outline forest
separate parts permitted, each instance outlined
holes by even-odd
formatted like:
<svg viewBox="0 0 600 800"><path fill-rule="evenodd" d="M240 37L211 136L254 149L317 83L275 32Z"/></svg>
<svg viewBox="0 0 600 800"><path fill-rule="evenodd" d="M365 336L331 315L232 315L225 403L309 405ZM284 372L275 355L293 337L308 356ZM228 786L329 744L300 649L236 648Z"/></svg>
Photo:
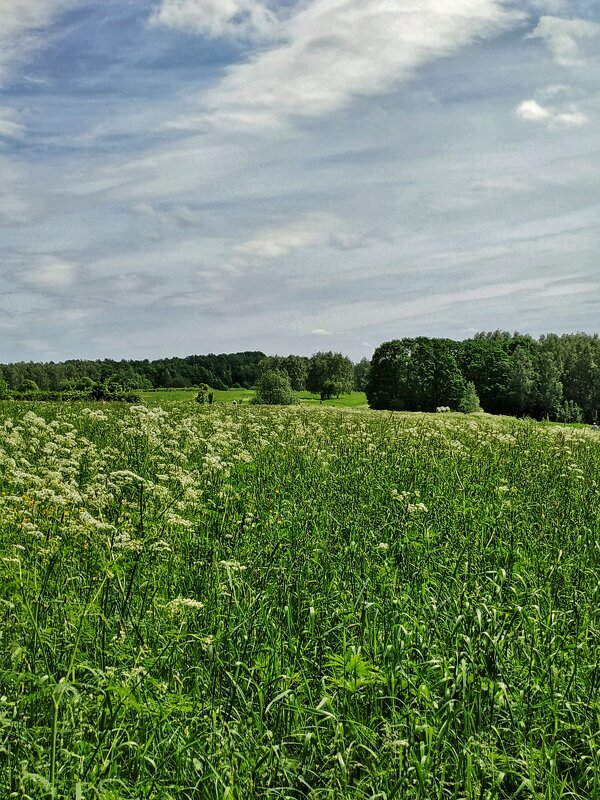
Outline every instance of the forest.
<svg viewBox="0 0 600 800"><path fill-rule="evenodd" d="M267 356L259 351L224 354L195 355L154 360L70 360L60 363L23 362L0 365L0 394L41 395L88 390L92 384L105 387L108 392L193 387L205 384L217 390L255 387L262 373L275 369L287 374L293 391L311 390L323 394L323 386L333 394L354 390L365 391L371 408L413 411L434 411L439 408L474 411L478 408L490 413L567 422L596 422L600 408L600 340L597 334L549 334L536 338L515 332L482 332L462 341L426 337L404 338L382 343L375 351L371 361L365 358L353 366L348 358L338 353L317 353L312 356Z"/></svg>
<svg viewBox="0 0 600 800"><path fill-rule="evenodd" d="M563 335L550 334L536 339L522 334L497 331L492 333L479 333L470 339L459 342L447 339L407 338L384 343L377 348L372 359L366 389L371 408L416 411L434 411L441 406L459 411L466 394L476 393L481 409L489 413L567 422L596 422L600 405L600 341L597 336L582 333Z"/></svg>

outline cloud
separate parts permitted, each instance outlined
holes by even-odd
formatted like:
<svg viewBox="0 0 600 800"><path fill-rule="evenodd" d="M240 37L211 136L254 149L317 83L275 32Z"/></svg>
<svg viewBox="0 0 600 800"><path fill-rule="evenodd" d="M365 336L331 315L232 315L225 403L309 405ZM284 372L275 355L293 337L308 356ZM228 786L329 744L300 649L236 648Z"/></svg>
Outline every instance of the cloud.
<svg viewBox="0 0 600 800"><path fill-rule="evenodd" d="M19 64L31 54L41 43L40 32L52 23L62 13L78 4L82 0L0 0L0 85L6 81L12 68Z"/></svg>
<svg viewBox="0 0 600 800"><path fill-rule="evenodd" d="M69 287L73 284L76 278L77 266L56 256L50 255L37 256L37 264L32 267L27 267L18 274L21 281L35 289L60 291Z"/></svg>
<svg viewBox="0 0 600 800"><path fill-rule="evenodd" d="M582 19L569 19L552 16L542 16L533 32L529 34L529 38L538 38L543 40L558 64L566 67L581 66L585 61L581 58L580 41L593 38L600 34L600 24Z"/></svg>
<svg viewBox="0 0 600 800"><path fill-rule="evenodd" d="M333 332L325 329L318 328L311 331L312 335L325 337L334 335L333 334Z"/></svg>
<svg viewBox="0 0 600 800"><path fill-rule="evenodd" d="M317 244L324 243L329 235L329 231L334 222L331 218L326 215L310 214L298 220L276 228L267 229L261 232L254 237L243 242L236 247L236 251L242 255L270 259L286 256L293 251Z"/></svg>
<svg viewBox="0 0 600 800"><path fill-rule="evenodd" d="M576 110L557 114L552 121L551 127L556 128L567 128L580 127L588 124L589 118L583 112Z"/></svg>
<svg viewBox="0 0 600 800"><path fill-rule="evenodd" d="M383 94L412 76L418 67L432 60L449 55L479 39L495 35L514 25L523 18L521 14L511 11L498 0L424 0L400 3L394 0L313 0L302 5L297 13L277 24L277 46L270 47L241 65L232 66L220 84L205 96L197 113L187 113L175 122L176 126L204 129L212 125L228 130L239 129L280 127L299 118L319 117L343 108L360 97Z"/></svg>
<svg viewBox="0 0 600 800"><path fill-rule="evenodd" d="M548 120L552 117L552 113L549 109L542 106L532 99L532 100L523 101L516 109L515 112L518 117L523 120L536 122Z"/></svg>
<svg viewBox="0 0 600 800"><path fill-rule="evenodd" d="M559 297L580 294L587 294L591 292L596 292L600 288L600 284L592 282L573 282L569 281L566 285L561 285L553 286L539 293L541 297Z"/></svg>
<svg viewBox="0 0 600 800"><path fill-rule="evenodd" d="M162 0L161 5L155 10L150 18L150 24L169 27L180 31L199 34L211 38L226 36L239 37L268 36L276 26L277 18L267 5L259 0Z"/></svg>
<svg viewBox="0 0 600 800"><path fill-rule="evenodd" d="M574 106L570 106L569 110L559 112L555 108L538 104L536 100L530 99L521 103L515 110L515 114L521 119L528 122L541 123L547 123L550 129L560 129L581 127L589 122L587 115Z"/></svg>
<svg viewBox="0 0 600 800"><path fill-rule="evenodd" d="M34 200L25 191L26 180L22 170L8 158L0 157L0 185L2 189L0 193L0 227L21 224L31 220L35 214Z"/></svg>
<svg viewBox="0 0 600 800"><path fill-rule="evenodd" d="M206 218L203 213L186 204L172 204L158 207L148 203L138 203L133 208L134 213L152 220L153 224L160 223L165 223L174 225L180 228L191 228L206 226Z"/></svg>
<svg viewBox="0 0 600 800"><path fill-rule="evenodd" d="M18 115L13 109L0 107L0 137L11 139L22 139L25 134L25 129L21 123Z"/></svg>

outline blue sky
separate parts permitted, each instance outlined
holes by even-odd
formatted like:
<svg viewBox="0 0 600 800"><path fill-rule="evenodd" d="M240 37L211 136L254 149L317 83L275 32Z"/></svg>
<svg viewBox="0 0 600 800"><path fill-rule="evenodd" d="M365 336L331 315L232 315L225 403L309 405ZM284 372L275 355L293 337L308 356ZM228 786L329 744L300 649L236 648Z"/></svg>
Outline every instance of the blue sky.
<svg viewBox="0 0 600 800"><path fill-rule="evenodd" d="M386 339L415 335L471 336L476 330L515 329L534 334L598 329L600 306L599 234L600 202L600 8L595 0L107 0L0 0L0 361L57 360L74 357L150 357L256 349L287 354L335 349L358 359Z"/></svg>

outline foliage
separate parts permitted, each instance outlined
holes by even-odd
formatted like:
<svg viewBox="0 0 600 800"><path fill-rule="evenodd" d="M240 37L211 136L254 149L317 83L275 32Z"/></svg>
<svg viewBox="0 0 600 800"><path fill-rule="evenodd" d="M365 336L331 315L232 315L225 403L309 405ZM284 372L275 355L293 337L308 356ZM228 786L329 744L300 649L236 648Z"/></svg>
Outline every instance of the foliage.
<svg viewBox="0 0 600 800"><path fill-rule="evenodd" d="M364 392L366 389L369 373L370 365L370 361L364 356L358 363L354 365L354 390L357 391Z"/></svg>
<svg viewBox="0 0 600 800"><path fill-rule="evenodd" d="M75 398L79 392L87 393L91 385L100 384L115 392L173 388L191 389L206 383L219 393L235 386L248 389L256 385L261 372L272 369L285 370L295 391L308 389L324 398L338 397L354 388L367 391L372 409L433 410L443 404L457 410L467 382L473 382L483 410L490 413L558 420L577 408L587 423L597 420L600 414L600 340L598 336L581 333L558 336L551 334L536 339L514 332L494 331L479 333L463 342L423 337L385 342L377 348L372 365L364 358L355 366L341 353L320 353L309 359L303 356L266 356L260 352L200 355L151 361L113 360L94 361L72 360L57 364L21 363L0 365L0 381L5 381L11 392L23 390L27 397L49 397Z"/></svg>
<svg viewBox="0 0 600 800"><path fill-rule="evenodd" d="M418 411L434 411L438 407L447 405L453 410L457 410L465 388L465 383L455 355L455 343L445 339L430 339L421 337L414 339L407 338L386 343L377 348L373 357L366 390L369 403L373 408Z"/></svg>
<svg viewBox="0 0 600 800"><path fill-rule="evenodd" d="M261 351L229 354L190 355L184 358L170 358L151 361L147 360L69 360L62 363L46 363L24 362L0 365L0 377L7 381L10 389L19 389L27 381L33 381L41 391L76 390L83 388L81 382L85 377L96 383L107 385L115 384L130 390L149 390L153 388L170 387L178 388L191 387L206 383L218 390L224 390L236 384L247 389L254 385L259 375L259 364L265 357Z"/></svg>
<svg viewBox="0 0 600 800"><path fill-rule="evenodd" d="M1 404L0 439L0 797L166 800L289 798L425 798L586 800L600 796L598 737L600 638L600 553L597 541L597 490L600 468L597 433L506 418L390 414L319 407L156 407L17 403Z"/></svg>
<svg viewBox="0 0 600 800"><path fill-rule="evenodd" d="M59 391L34 389L25 389L10 393L14 399L23 401L48 402L58 401L67 402L97 400L95 401L137 403L141 402L141 397L138 393L126 388L115 384L108 385L91 382L85 388L77 389L64 389Z"/></svg>
<svg viewBox="0 0 600 800"><path fill-rule="evenodd" d="M583 422L583 417L582 410L573 400L566 400L561 404L559 405L556 413L557 421L565 423L579 423Z"/></svg>
<svg viewBox="0 0 600 800"><path fill-rule="evenodd" d="M475 413L481 411L480 401L473 382L468 382L465 386L462 396L459 403L458 410L463 413Z"/></svg>
<svg viewBox="0 0 600 800"><path fill-rule="evenodd" d="M580 408L582 420L591 422L598 418L600 410L600 340L597 335L575 334L561 336L549 335L536 340L520 334L496 331L492 333L482 333L462 342L424 338L396 340L382 344L375 351L367 384L367 394L371 408L403 410L432 410L443 403L457 409L466 383L472 381L484 412L556 420L563 418L568 409ZM444 399L439 393L448 392L449 399Z"/></svg>
<svg viewBox="0 0 600 800"><path fill-rule="evenodd" d="M286 357L278 356L267 356L259 363L259 367L261 374L269 370L277 370L285 372L288 376L290 381L291 387L294 391L303 391L306 387L306 381L309 359L301 356L290 355Z"/></svg>
<svg viewBox="0 0 600 800"><path fill-rule="evenodd" d="M7 382L2 378L0 376L0 400L4 400L9 398L12 394Z"/></svg>
<svg viewBox="0 0 600 800"><path fill-rule="evenodd" d="M296 403L297 401L291 386L290 379L286 372L275 369L263 371L258 383L255 396L252 402L257 404L274 405L290 405Z"/></svg>
<svg viewBox="0 0 600 800"><path fill-rule="evenodd" d="M309 361L306 382L306 387L309 391L320 395L321 400L325 400L352 392L354 380L354 370L351 360L339 353L329 351L315 353Z"/></svg>
<svg viewBox="0 0 600 800"><path fill-rule="evenodd" d="M198 387L198 391L196 397L196 402L202 404L207 403L212 404L214 399L214 394L208 384L202 384Z"/></svg>

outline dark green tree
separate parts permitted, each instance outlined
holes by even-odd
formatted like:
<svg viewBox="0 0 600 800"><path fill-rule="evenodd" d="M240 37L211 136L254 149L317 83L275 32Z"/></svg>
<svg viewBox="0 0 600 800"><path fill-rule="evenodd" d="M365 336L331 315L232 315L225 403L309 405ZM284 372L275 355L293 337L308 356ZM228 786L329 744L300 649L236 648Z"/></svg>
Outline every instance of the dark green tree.
<svg viewBox="0 0 600 800"><path fill-rule="evenodd" d="M376 349L372 360L367 386L367 398L371 408L388 408L393 410L434 411L438 407L447 406L456 411L465 390L465 383L455 355L456 343L449 340L419 337L415 339L406 338L385 343Z"/></svg>
<svg viewBox="0 0 600 800"><path fill-rule="evenodd" d="M268 370L275 370L285 371L290 379L291 386L294 391L301 391L305 389L308 366L308 360L306 357L291 355L285 357L276 355L274 356L267 356L259 363L260 372L262 373Z"/></svg>
<svg viewBox="0 0 600 800"><path fill-rule="evenodd" d="M363 357L359 362L354 365L354 390L365 392L367 384L370 366L369 358Z"/></svg>
<svg viewBox="0 0 600 800"><path fill-rule="evenodd" d="M508 390L513 412L520 416L532 412L534 397L534 389L536 381L536 375L531 354L525 347L519 346L514 350L511 368L509 375Z"/></svg>
<svg viewBox="0 0 600 800"><path fill-rule="evenodd" d="M536 416L541 418L556 419L562 401L563 391L560 366L551 352L543 351L538 354L537 363L537 373L533 390Z"/></svg>
<svg viewBox="0 0 600 800"><path fill-rule="evenodd" d="M306 387L309 391L320 395L321 400L329 399L334 396L338 397L342 394L350 393L353 387L354 373L352 362L340 353L330 352L319 352L313 355L309 361L306 383Z"/></svg>
<svg viewBox="0 0 600 800"><path fill-rule="evenodd" d="M376 348L371 363L365 389L369 406L374 409L384 409L401 410L406 409L406 387L410 365L410 349L407 345L407 340L393 340L382 344Z"/></svg>
<svg viewBox="0 0 600 800"><path fill-rule="evenodd" d="M0 377L0 400L4 400L10 398L12 394L10 388L8 384L5 379Z"/></svg>

